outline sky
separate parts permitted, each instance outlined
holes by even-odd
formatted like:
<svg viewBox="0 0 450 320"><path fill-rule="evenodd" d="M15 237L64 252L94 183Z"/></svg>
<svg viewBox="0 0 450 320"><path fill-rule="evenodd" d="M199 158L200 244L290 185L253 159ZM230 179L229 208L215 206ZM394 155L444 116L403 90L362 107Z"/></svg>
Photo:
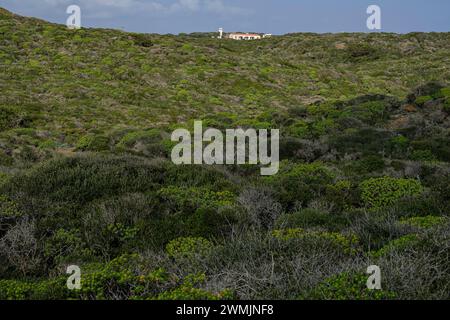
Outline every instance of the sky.
<svg viewBox="0 0 450 320"><path fill-rule="evenodd" d="M65 23L69 15L66 12L67 7L74 4L80 6L82 15L82 26L120 29L133 32L172 34L196 32L212 32L221 27L227 32L240 31L281 34L296 32L371 32L365 24L369 16L366 11L369 5L378 5L381 9L381 31L401 33L414 32L450 32L450 0L277 0L0 0L0 6L20 15L36 17L56 23Z"/></svg>

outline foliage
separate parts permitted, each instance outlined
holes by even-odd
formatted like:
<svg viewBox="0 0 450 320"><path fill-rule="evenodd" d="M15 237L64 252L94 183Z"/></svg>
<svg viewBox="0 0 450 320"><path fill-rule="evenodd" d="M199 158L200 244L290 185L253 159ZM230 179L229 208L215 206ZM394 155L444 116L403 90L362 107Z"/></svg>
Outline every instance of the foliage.
<svg viewBox="0 0 450 320"><path fill-rule="evenodd" d="M368 277L366 275L358 273L342 273L326 280L305 297L300 298L305 299L336 300L382 300L393 299L396 297L395 293L382 290L371 290L367 288L366 283Z"/></svg>
<svg viewBox="0 0 450 320"><path fill-rule="evenodd" d="M362 182L360 186L362 199L365 204L370 207L382 207L392 205L398 200L405 197L417 195L424 191L419 181L408 179L397 179L389 177L383 177L381 178L372 178Z"/></svg>
<svg viewBox="0 0 450 320"><path fill-rule="evenodd" d="M273 236L278 239L286 241L293 239L301 239L305 238L329 241L331 243L335 246L342 249L346 253L355 253L358 240L353 234L348 236L338 233L334 233L319 231L310 231L298 228L293 229L273 230Z"/></svg>
<svg viewBox="0 0 450 320"><path fill-rule="evenodd" d="M83 151L102 151L109 150L109 141L108 137L95 135L93 136L85 136L80 139L77 144L77 149Z"/></svg>
<svg viewBox="0 0 450 320"><path fill-rule="evenodd" d="M186 238L179 238L173 240L167 244L166 249L169 255L174 258L181 258L181 259L185 258L189 259L196 255L203 256L208 254L213 248L212 244L207 240L203 238L198 238L188 237Z"/></svg>
<svg viewBox="0 0 450 320"><path fill-rule="evenodd" d="M435 216L425 216L423 217L412 217L405 219L402 220L401 223L415 227L420 228L425 228L425 229L434 227L435 226L444 224L446 220L445 217Z"/></svg>
<svg viewBox="0 0 450 320"><path fill-rule="evenodd" d="M449 125L450 105L448 33L375 34L290 34L254 42L219 40L209 33L171 35L139 34L100 29L81 29L74 32L63 26L21 17L0 9L0 59L2 63L0 112L0 299L298 299L449 299L448 245L450 201L450 144ZM280 129L280 172L274 176L261 178L259 165L173 165L169 155L174 145L169 134L182 126L191 130L194 120L203 120L203 127L223 130L235 128ZM368 257L382 267L385 291L367 291L361 270L366 270ZM65 268L70 263L82 267L82 290L67 291Z"/></svg>
<svg viewBox="0 0 450 320"><path fill-rule="evenodd" d="M385 246L377 251L373 252L371 256L378 257L383 256L389 254L390 252L408 249L418 244L419 243L419 239L417 235L413 234L410 234L391 241Z"/></svg>

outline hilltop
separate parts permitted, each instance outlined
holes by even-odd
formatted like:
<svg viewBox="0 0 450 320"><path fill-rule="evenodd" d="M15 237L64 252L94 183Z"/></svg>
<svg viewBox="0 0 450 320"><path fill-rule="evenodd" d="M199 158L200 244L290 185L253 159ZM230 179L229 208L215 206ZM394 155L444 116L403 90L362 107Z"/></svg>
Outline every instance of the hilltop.
<svg viewBox="0 0 450 320"><path fill-rule="evenodd" d="M424 34L418 33L405 35L387 34L292 34L254 42L242 42L184 36L168 36L149 34L134 34L111 30L89 29L70 31L64 26L47 23L39 20L19 17L2 10L0 14L0 27L2 52L0 57L3 70L1 74L2 94L0 105L16 108L34 118L35 127L52 134L55 129L73 137L99 130L109 132L127 127L146 128L172 124L223 112L236 113L243 119L251 119L265 111L272 110L284 111L291 107L326 101L346 100L367 94L391 95L402 99L414 88L433 80L449 81L450 33Z"/></svg>

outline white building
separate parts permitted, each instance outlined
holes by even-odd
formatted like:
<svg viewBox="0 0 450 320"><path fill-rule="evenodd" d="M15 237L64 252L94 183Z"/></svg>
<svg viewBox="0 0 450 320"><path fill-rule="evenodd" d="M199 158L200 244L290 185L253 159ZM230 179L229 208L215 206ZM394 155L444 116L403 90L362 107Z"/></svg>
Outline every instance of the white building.
<svg viewBox="0 0 450 320"><path fill-rule="evenodd" d="M231 33L226 36L230 39L239 40L258 40L262 38L263 37L259 34L247 33Z"/></svg>

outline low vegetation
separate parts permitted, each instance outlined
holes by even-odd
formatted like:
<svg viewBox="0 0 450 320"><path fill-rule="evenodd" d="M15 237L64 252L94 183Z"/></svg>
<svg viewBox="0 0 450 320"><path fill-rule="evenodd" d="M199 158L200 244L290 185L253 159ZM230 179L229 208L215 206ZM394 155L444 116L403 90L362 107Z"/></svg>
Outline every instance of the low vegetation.
<svg viewBox="0 0 450 320"><path fill-rule="evenodd" d="M143 35L110 30L88 29L69 31L65 27L14 15L0 8L0 221L0 299L450 299L450 186L450 33L376 34L290 34L254 42L222 41L201 35ZM170 160L170 132L181 126L190 128L196 119L213 128L280 128L280 173L271 177L261 177L256 166L175 166ZM382 268L382 291L370 291L365 286L367 266L375 264ZM67 290L66 266L79 265L82 271L82 290Z"/></svg>

